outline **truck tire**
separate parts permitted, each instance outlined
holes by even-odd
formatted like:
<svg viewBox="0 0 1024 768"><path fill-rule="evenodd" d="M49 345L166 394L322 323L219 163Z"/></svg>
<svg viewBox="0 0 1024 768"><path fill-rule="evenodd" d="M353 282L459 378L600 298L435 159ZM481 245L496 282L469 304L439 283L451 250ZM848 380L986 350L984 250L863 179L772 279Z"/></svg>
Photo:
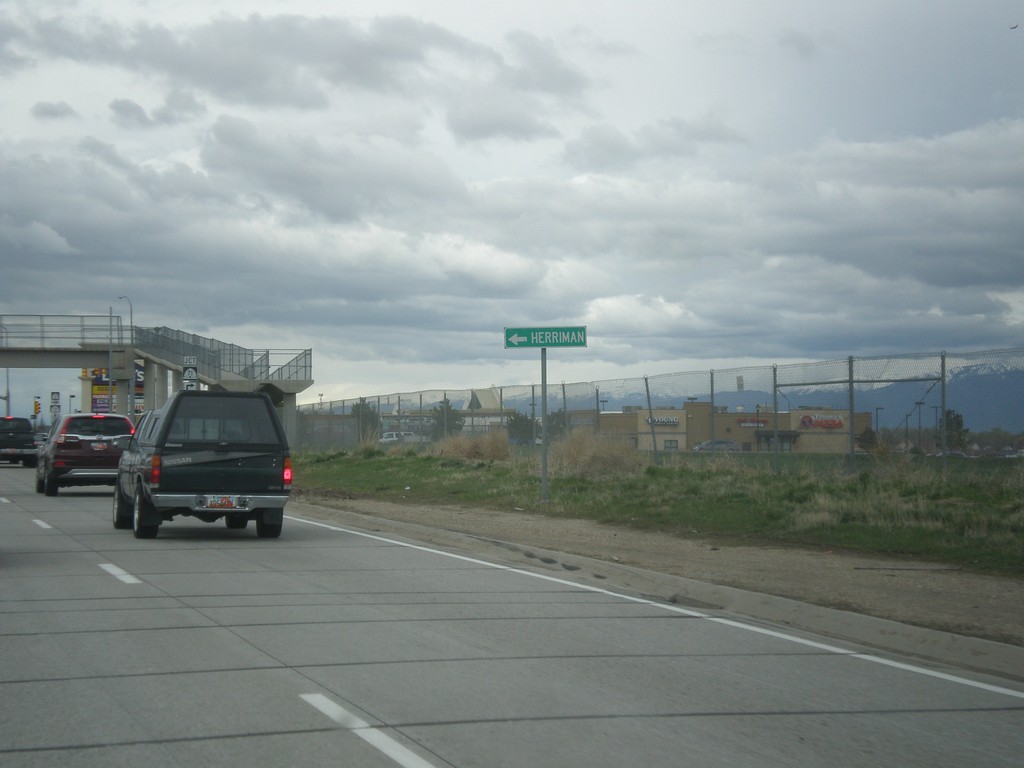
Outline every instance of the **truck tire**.
<svg viewBox="0 0 1024 768"><path fill-rule="evenodd" d="M159 524L145 524L141 521L145 515L151 511L151 506L145 499L141 488L137 487L135 493L133 506L132 525L134 537L138 539L148 539L157 537L159 528Z"/></svg>
<svg viewBox="0 0 1024 768"><path fill-rule="evenodd" d="M281 513L277 511L258 510L256 514L256 529L258 538L278 538L281 533L283 525L281 521ZM272 520L276 520L276 522L266 522L267 517Z"/></svg>
<svg viewBox="0 0 1024 768"><path fill-rule="evenodd" d="M133 527L133 509L125 500L120 491L118 484L115 483L113 498L113 528L121 530L125 530Z"/></svg>

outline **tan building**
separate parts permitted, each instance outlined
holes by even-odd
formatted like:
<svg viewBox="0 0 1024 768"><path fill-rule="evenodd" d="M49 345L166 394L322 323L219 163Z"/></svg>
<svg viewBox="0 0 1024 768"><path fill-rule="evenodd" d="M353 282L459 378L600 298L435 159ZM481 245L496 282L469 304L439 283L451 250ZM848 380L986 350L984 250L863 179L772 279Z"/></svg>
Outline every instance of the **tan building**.
<svg viewBox="0 0 1024 768"><path fill-rule="evenodd" d="M737 451L765 452L774 450L776 437L783 452L844 454L850 451L850 411L827 408L803 408L777 414L769 410L729 411L724 405L713 408L709 402L688 402L684 408L658 408L649 413L645 407L627 407L620 413L573 412L569 417L572 428L592 428L602 436L626 440L639 449L650 451L655 443L659 452L688 451L704 442L712 440L726 440L735 442ZM854 413L853 432L857 437L872 426L870 412Z"/></svg>
<svg viewBox="0 0 1024 768"><path fill-rule="evenodd" d="M687 403L687 437L689 449L707 440L733 440L740 451L776 451L775 442L777 438L780 451L799 453L848 453L850 449L850 414L848 410L827 408L801 408L776 414L768 409L757 409L753 412L745 411L729 411L723 407L716 407L712 412L711 403ZM855 438L872 427L871 413L865 412L853 414L852 425Z"/></svg>

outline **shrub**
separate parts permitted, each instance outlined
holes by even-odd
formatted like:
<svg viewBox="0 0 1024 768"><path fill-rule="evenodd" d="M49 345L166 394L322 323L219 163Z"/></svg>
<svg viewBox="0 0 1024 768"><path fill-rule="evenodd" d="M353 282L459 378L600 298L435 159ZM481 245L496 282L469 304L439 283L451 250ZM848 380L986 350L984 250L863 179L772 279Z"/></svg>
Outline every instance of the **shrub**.
<svg viewBox="0 0 1024 768"><path fill-rule="evenodd" d="M640 474L650 465L651 457L645 452L636 450L631 444L620 440L601 439L590 430L574 430L564 437L552 444L549 456L549 468L558 474L594 478L612 475L621 475Z"/></svg>
<svg viewBox="0 0 1024 768"><path fill-rule="evenodd" d="M455 434L435 443L430 450L431 455L441 458L450 458L454 457L474 460L497 461L511 459L511 450L507 435L504 431L493 431L477 435Z"/></svg>

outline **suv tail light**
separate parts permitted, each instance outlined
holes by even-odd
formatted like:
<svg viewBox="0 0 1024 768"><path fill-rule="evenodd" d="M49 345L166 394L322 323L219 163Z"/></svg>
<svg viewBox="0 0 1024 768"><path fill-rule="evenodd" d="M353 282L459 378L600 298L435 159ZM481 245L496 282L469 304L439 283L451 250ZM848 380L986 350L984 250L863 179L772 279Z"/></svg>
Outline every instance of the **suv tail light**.
<svg viewBox="0 0 1024 768"><path fill-rule="evenodd" d="M283 464L282 481L285 488L290 488L292 483L293 476L292 461L290 457L285 457Z"/></svg>
<svg viewBox="0 0 1024 768"><path fill-rule="evenodd" d="M159 488L161 469L161 457L157 455L152 456L149 471L149 480L151 488L155 489Z"/></svg>

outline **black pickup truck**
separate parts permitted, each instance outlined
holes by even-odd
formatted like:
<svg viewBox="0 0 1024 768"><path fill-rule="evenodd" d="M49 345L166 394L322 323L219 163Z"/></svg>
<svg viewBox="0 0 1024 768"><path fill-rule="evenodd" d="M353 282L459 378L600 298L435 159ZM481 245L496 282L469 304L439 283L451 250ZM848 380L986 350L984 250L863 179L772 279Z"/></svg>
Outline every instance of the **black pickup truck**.
<svg viewBox="0 0 1024 768"><path fill-rule="evenodd" d="M7 416L0 420L0 460L16 463L20 462L25 467L36 467L37 453L35 441L35 431L30 420L26 418Z"/></svg>
<svg viewBox="0 0 1024 768"><path fill-rule="evenodd" d="M259 538L278 538L282 530L284 508L291 491L292 465L285 433L270 399L263 393L236 393L205 391L178 391L160 408L143 415L120 460L113 499L113 527L123 529L131 527L136 538L155 538L161 524L178 516L190 516L208 523L223 519L229 529L243 529L254 519Z"/></svg>

